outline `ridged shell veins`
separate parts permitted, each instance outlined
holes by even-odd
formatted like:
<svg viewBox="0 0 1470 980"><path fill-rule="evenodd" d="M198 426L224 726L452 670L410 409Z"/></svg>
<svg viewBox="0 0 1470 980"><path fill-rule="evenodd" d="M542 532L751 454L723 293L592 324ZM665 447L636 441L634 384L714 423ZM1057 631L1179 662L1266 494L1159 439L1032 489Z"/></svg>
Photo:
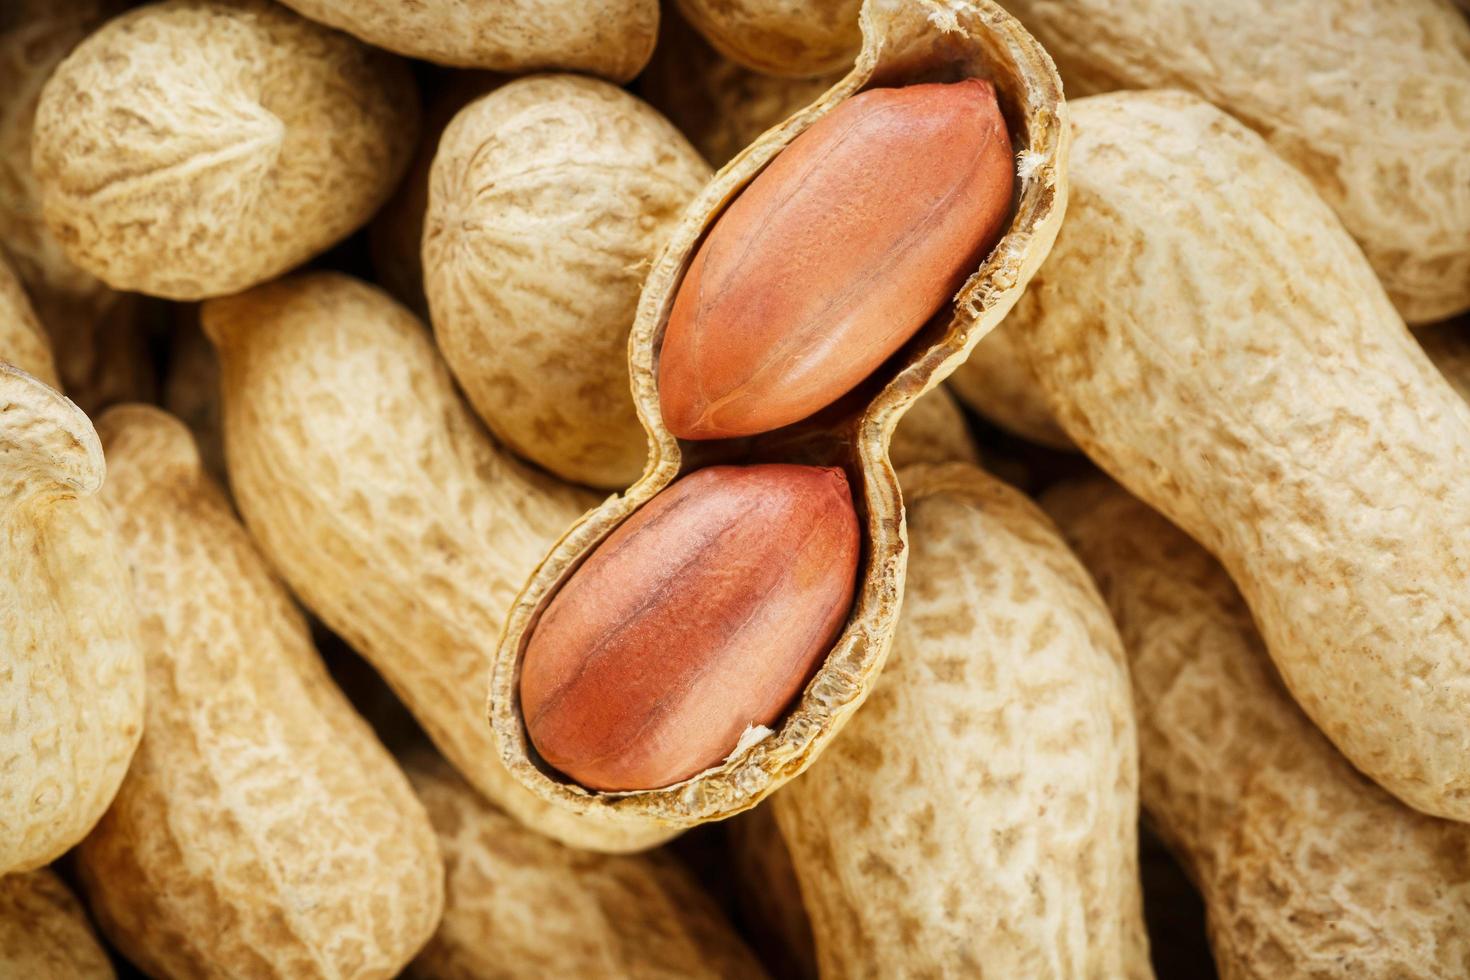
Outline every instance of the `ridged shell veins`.
<svg viewBox="0 0 1470 980"><path fill-rule="evenodd" d="M748 725L772 725L801 690L842 629L852 602L860 548L858 522L847 478L840 469L784 464L708 467L682 478L643 507L601 543L550 602L526 647L520 681L521 708L531 741L544 761L588 788L608 791L650 789L678 782L719 763L733 751Z"/></svg>
<svg viewBox="0 0 1470 980"><path fill-rule="evenodd" d="M801 420L851 390L910 339L954 294L997 242L1011 211L1015 167L1007 129L990 82L974 80L870 90L851 98L799 136L745 189L715 224L698 250L675 298L660 353L659 380L663 420L672 434L685 439L715 439L758 434Z"/></svg>

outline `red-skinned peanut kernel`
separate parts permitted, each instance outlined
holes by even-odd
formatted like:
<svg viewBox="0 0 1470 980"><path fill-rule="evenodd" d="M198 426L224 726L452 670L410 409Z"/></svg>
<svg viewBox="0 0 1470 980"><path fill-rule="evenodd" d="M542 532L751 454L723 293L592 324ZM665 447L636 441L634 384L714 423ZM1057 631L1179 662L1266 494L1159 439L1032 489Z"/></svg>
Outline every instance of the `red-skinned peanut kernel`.
<svg viewBox="0 0 1470 980"><path fill-rule="evenodd" d="M757 434L798 421L834 401L862 381L938 312L996 244L1011 211L1015 167L1008 132L990 82L974 80L867 91L849 99L794 140L730 205L700 246L675 298L660 353L659 379L662 414L669 431L682 439L717 439Z"/></svg>
<svg viewBox="0 0 1470 980"><path fill-rule="evenodd" d="M616 529L572 575L548 605L528 643L519 679L522 712L532 744L547 763L589 788L609 791L651 789L673 784L720 762L733 750L747 725L772 725L799 692L840 633L853 600L860 546L859 526L846 476L840 469L784 464L708 467L678 480Z"/></svg>

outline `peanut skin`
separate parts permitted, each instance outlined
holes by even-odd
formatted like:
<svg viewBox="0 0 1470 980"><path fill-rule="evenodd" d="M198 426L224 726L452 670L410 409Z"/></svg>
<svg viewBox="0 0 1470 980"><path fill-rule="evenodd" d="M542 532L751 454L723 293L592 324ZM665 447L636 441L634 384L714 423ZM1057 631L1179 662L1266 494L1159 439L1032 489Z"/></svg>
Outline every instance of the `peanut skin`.
<svg viewBox="0 0 1470 980"><path fill-rule="evenodd" d="M853 388L909 339L947 301L995 243L1011 208L1014 174L1009 137L991 83L970 78L964 82L871 90L852 98L797 138L732 204L701 245L676 296L660 355L659 378L662 415L670 432L683 439L716 439L761 433L801 420Z"/></svg>
<svg viewBox="0 0 1470 980"><path fill-rule="evenodd" d="M546 761L586 786L607 791L652 788L673 784L717 763L734 749L747 725L771 725L801 688L842 627L852 600L859 550L859 529L848 484L842 470L785 464L708 467L680 480L613 532L549 604L527 647L519 686L530 739Z"/></svg>

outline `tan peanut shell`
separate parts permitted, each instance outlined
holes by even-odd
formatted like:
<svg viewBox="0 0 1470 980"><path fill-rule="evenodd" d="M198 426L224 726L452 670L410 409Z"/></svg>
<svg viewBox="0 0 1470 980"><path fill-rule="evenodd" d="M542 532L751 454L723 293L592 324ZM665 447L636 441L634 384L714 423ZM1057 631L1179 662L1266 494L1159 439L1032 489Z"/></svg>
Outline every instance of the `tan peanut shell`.
<svg viewBox="0 0 1470 980"><path fill-rule="evenodd" d="M946 384L931 389L915 401L899 422L894 432L889 449L889 459L895 469L921 463L964 462L980 464L980 454L963 413Z"/></svg>
<svg viewBox="0 0 1470 980"><path fill-rule="evenodd" d="M772 75L804 77L837 71L850 66L864 38L859 28L859 12L863 0L675 0L679 11L711 44L727 58L750 69Z"/></svg>
<svg viewBox="0 0 1470 980"><path fill-rule="evenodd" d="M58 875L47 867L32 871L0 877L0 976L21 980L110 980L116 976L107 955L94 934L81 905Z"/></svg>
<svg viewBox="0 0 1470 980"><path fill-rule="evenodd" d="M1110 482L1096 478L1055 487L1043 500L1095 577L1115 617L1128 654L1137 713L1143 807L1167 843L1183 859L1205 896L1210 937L1220 974L1224 978L1434 978L1466 975L1470 960L1470 826L1426 816L1401 804L1353 769L1294 703L1276 676L1250 611L1223 569L1208 553L1154 512Z"/></svg>
<svg viewBox="0 0 1470 980"><path fill-rule="evenodd" d="M1034 373L1027 366L1019 330L1003 324L988 335L975 349L968 360L957 368L949 383L958 398L972 409L1011 433L1052 449L1075 450L1076 446L1057 423Z"/></svg>
<svg viewBox="0 0 1470 980"><path fill-rule="evenodd" d="M645 281L629 346L633 399L649 436L650 456L644 476L624 494L610 498L571 527L537 568L513 606L496 655L489 710L504 763L520 783L564 811L605 819L629 818L655 825L688 826L745 810L804 769L859 706L883 663L901 602L905 555L902 506L887 447L895 426L909 405L961 363L975 343L1005 315L1050 247L1064 209L1068 115L1050 59L1014 21L988 0L936 6L887 0L868 0L862 15L865 45L852 72L811 106L794 114L728 163L685 211ZM735 195L798 134L863 87L982 76L994 82L1017 153L1018 178L1014 218L990 255L960 289L951 308L941 312L878 373L841 401L810 419L759 439L692 447L689 458L661 420L657 387L658 355L673 298L701 236ZM846 628L799 700L774 730L753 730L721 765L667 788L623 794L593 794L550 775L528 749L517 696L521 655L538 613L587 552L685 470L704 465L723 454L722 462L759 461L844 466L858 507L865 556L854 606Z"/></svg>
<svg viewBox="0 0 1470 980"><path fill-rule="evenodd" d="M522 466L491 441L459 395L423 324L378 289L337 273L319 273L291 278L203 306L203 327L220 353L226 457L234 499L261 549L303 602L378 669L438 747L475 788L528 826L574 845L610 850L642 849L672 835L662 828L590 821L558 811L516 784L500 762L483 711L491 652L517 585L561 528L593 498Z"/></svg>
<svg viewBox="0 0 1470 980"><path fill-rule="evenodd" d="M660 29L660 40L648 67L639 79L639 93L681 130L709 163L718 169L763 133L819 97L846 74L845 67L810 78L782 78L753 71L716 52L673 8L665 9Z"/></svg>
<svg viewBox="0 0 1470 980"><path fill-rule="evenodd" d="M45 333L20 282L5 261L0 255L0 360L21 369L53 388L60 387L52 352Z"/></svg>
<svg viewBox="0 0 1470 980"><path fill-rule="evenodd" d="M81 43L58 67L42 91L33 134L33 163L46 221L73 261L112 286L177 299L195 299L237 291L278 275L328 247L364 223L388 196L410 157L418 111L411 77L402 62L263 0L165 0L116 17Z"/></svg>
<svg viewBox="0 0 1470 980"><path fill-rule="evenodd" d="M764 977L764 972L714 904L668 854L604 855L570 849L529 830L489 804L434 754L421 750L408 756L407 771L437 830L447 870L445 915L436 934L407 971L407 976L424 980L481 980L488 977L618 977L727 980Z"/></svg>
<svg viewBox="0 0 1470 980"><path fill-rule="evenodd" d="M0 875L33 869L58 857L90 830L114 796L136 748L143 724L144 666L130 587L109 517L95 497L104 477L103 453L91 423L81 411L53 389L8 364L0 362L0 570L0 773Z"/></svg>
<svg viewBox="0 0 1470 980"><path fill-rule="evenodd" d="M102 495L113 515L133 579L146 654L149 695L145 735L114 804L79 848L78 865L91 907L109 938L136 964L156 977L394 977L433 933L442 909L443 875L431 825L402 772L331 680L312 645L306 624L205 471L186 427L152 406L120 406L98 421L111 469Z"/></svg>
<svg viewBox="0 0 1470 980"><path fill-rule="evenodd" d="M1025 338L1027 357L1064 429L1101 467L1215 553L1241 589L1287 686L1306 711L1356 766L1404 801L1431 814L1470 820L1470 761L1463 737L1470 715L1470 539L1470 407L1447 385L1405 328L1356 245L1312 188L1253 132L1194 95L1174 93L1120 93L1072 102L1077 124L1071 211L1054 251L1006 325Z"/></svg>
<svg viewBox="0 0 1470 980"><path fill-rule="evenodd" d="M373 45L411 57L448 65L520 73L548 68L582 72L626 83L648 62L657 34L660 7L655 0L374 0L282 0L288 6L314 20L345 31Z"/></svg>
<svg viewBox="0 0 1470 980"><path fill-rule="evenodd" d="M1120 89L1184 88L1195 92L1260 132L1282 157L1305 174L1363 248L1402 315L1411 322L1429 322L1470 308L1470 143L1470 23L1444 0L1222 0L1206 8L1164 0L1014 0L1006 5L1045 45L1061 69L1069 98Z"/></svg>
<svg viewBox="0 0 1470 980"><path fill-rule="evenodd" d="M626 486L642 474L648 444L629 393L627 346L644 274L688 203L711 176L709 167L676 129L645 103L607 82L572 75L543 75L510 81L462 109L444 132L433 164L423 235L424 285L439 346L469 399L494 434L515 452L567 480L602 487Z"/></svg>
<svg viewBox="0 0 1470 980"><path fill-rule="evenodd" d="M1137 754L1124 654L1102 600L1049 521L1025 497L971 466L906 469L903 475L912 551L906 600L891 659L868 704L816 765L771 800L811 915L821 976L1150 977L1137 865Z"/></svg>

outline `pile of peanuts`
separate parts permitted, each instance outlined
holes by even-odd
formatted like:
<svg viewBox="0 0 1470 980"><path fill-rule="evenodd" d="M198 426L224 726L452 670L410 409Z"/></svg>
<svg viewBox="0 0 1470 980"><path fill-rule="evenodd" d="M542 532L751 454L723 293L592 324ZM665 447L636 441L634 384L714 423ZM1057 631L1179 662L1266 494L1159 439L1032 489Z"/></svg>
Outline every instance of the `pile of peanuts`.
<svg viewBox="0 0 1470 980"><path fill-rule="evenodd" d="M1451 0L7 0L0 7L0 978L1144 978L1442 978L1470 976L1470 18Z"/></svg>

